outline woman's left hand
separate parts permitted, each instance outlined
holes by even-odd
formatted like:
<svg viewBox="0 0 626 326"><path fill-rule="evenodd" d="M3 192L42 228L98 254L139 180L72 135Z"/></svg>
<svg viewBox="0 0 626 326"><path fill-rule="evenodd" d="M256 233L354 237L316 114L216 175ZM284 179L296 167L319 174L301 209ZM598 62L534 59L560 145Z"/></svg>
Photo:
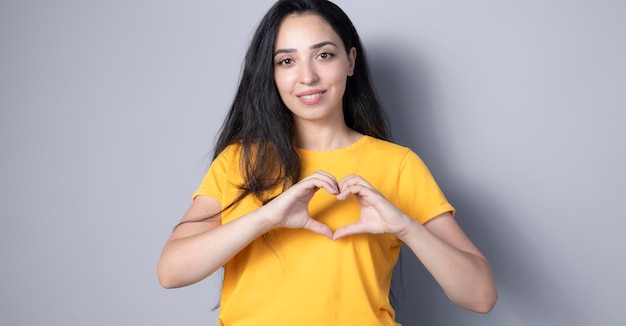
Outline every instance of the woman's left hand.
<svg viewBox="0 0 626 326"><path fill-rule="evenodd" d="M363 233L382 234L393 234L400 237L413 220L402 212L373 187L363 178L354 174L345 177L338 183L339 193L336 199L344 200L351 195L355 195L361 207L361 211L360 218L357 222L343 226L336 230L333 235L333 241L346 236Z"/></svg>

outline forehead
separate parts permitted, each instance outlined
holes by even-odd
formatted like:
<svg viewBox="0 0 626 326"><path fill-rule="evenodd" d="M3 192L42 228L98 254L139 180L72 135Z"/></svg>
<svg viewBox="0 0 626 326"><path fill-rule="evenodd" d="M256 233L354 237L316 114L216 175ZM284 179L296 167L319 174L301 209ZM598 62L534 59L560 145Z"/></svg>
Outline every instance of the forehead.
<svg viewBox="0 0 626 326"><path fill-rule="evenodd" d="M300 46L308 46L326 41L331 41L339 46L343 46L341 39L337 33L333 30L332 26L319 16L314 14L291 14L284 18L279 27L275 42L275 49L286 48L296 48Z"/></svg>

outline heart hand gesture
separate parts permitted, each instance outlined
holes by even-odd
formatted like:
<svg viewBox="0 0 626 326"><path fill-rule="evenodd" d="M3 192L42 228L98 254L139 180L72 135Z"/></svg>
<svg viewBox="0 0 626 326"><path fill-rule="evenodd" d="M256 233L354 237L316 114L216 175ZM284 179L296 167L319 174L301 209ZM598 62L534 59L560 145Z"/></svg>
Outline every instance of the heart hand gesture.
<svg viewBox="0 0 626 326"><path fill-rule="evenodd" d="M333 238L333 232L328 226L312 218L309 213L308 206L310 201L315 193L322 188L330 194L335 195L339 193L336 179L331 175L323 171L317 171L295 184L261 208L266 219L273 228L303 228L320 234L329 238Z"/></svg>
<svg viewBox="0 0 626 326"><path fill-rule="evenodd" d="M261 208L266 219L273 228L303 228L318 233L334 240L347 236L362 233L382 234L386 233L398 235L404 231L412 220L404 214L366 181L357 175L350 175L337 182L333 176L323 171L317 171L294 185ZM339 228L334 232L326 225L312 218L309 213L308 206L314 194L322 188L330 194L336 195L338 200L344 200L352 194L356 197L361 206L361 212L359 221Z"/></svg>

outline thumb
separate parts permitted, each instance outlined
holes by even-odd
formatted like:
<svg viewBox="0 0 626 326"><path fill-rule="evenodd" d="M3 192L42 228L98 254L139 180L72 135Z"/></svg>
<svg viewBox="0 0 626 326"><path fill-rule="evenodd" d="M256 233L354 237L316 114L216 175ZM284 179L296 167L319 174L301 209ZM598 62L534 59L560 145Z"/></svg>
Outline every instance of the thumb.
<svg viewBox="0 0 626 326"><path fill-rule="evenodd" d="M331 229L326 225L322 223L311 218L305 223L305 225L301 228L307 229L311 231L322 235L328 237L326 238L332 239L333 235L333 233Z"/></svg>
<svg viewBox="0 0 626 326"><path fill-rule="evenodd" d="M358 222L350 224L349 224L342 227L336 230L332 236L332 240L337 240L344 237L357 234L365 233L366 231L362 223Z"/></svg>

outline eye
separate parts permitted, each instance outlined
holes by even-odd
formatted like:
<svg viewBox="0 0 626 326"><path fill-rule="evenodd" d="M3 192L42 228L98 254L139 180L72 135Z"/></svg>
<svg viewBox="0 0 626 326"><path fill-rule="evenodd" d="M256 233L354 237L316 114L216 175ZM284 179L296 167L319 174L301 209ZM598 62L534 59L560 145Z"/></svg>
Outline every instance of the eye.
<svg viewBox="0 0 626 326"><path fill-rule="evenodd" d="M318 57L322 59L329 59L333 57L334 57L335 54L331 52L326 51L319 54Z"/></svg>
<svg viewBox="0 0 626 326"><path fill-rule="evenodd" d="M290 58L286 58L279 60L277 63L277 65L283 65L283 66L292 64L293 62L294 61Z"/></svg>

